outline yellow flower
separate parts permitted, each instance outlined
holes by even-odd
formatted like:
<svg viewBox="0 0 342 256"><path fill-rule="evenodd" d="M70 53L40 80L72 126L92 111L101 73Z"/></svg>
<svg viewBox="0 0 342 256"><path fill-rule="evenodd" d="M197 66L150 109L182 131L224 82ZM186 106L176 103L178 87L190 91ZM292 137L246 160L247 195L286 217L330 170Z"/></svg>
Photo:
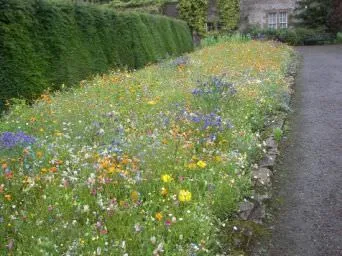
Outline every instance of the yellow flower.
<svg viewBox="0 0 342 256"><path fill-rule="evenodd" d="M108 173L113 174L116 170L115 166L110 166L108 169Z"/></svg>
<svg viewBox="0 0 342 256"><path fill-rule="evenodd" d="M139 192L135 191L132 191L130 196L132 201L135 203L139 200Z"/></svg>
<svg viewBox="0 0 342 256"><path fill-rule="evenodd" d="M197 162L197 166L201 167L199 168L204 168L208 165L203 161L201 160Z"/></svg>
<svg viewBox="0 0 342 256"><path fill-rule="evenodd" d="M161 192L160 192L162 196L166 196L168 194L168 190L164 187L162 187L161 190Z"/></svg>
<svg viewBox="0 0 342 256"><path fill-rule="evenodd" d="M180 190L178 196L179 201L184 202L192 201L191 200L192 196L191 192L190 192L187 190Z"/></svg>
<svg viewBox="0 0 342 256"><path fill-rule="evenodd" d="M214 159L216 162L222 162L223 160L221 156L215 156Z"/></svg>
<svg viewBox="0 0 342 256"><path fill-rule="evenodd" d="M166 174L161 176L161 180L166 183L172 182L173 180L173 179L170 175Z"/></svg>
<svg viewBox="0 0 342 256"><path fill-rule="evenodd" d="M11 195L7 194L4 196L7 201L11 201L12 199Z"/></svg>
<svg viewBox="0 0 342 256"><path fill-rule="evenodd" d="M191 169L192 170L197 168L197 165L194 163L190 163L187 165L188 169Z"/></svg>
<svg viewBox="0 0 342 256"><path fill-rule="evenodd" d="M157 212L155 215L155 218L159 221L161 221L163 218L163 216L161 212Z"/></svg>
<svg viewBox="0 0 342 256"><path fill-rule="evenodd" d="M152 100L150 101L148 101L147 104L150 105L155 105L158 103L156 101Z"/></svg>

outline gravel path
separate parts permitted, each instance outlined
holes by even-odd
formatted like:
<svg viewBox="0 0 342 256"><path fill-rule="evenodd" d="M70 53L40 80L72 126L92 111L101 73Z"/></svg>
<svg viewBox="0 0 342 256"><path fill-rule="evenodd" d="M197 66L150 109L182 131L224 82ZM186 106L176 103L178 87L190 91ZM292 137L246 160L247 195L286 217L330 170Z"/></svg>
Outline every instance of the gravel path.
<svg viewBox="0 0 342 256"><path fill-rule="evenodd" d="M272 233L272 237L269 246L268 252L262 255L279 256L342 256L342 45L337 46L324 46L302 47L296 48L304 57L303 65L296 82L295 95L293 106L294 111L289 120L291 131L282 151L283 156L278 167L277 189L278 197L282 200Z"/></svg>

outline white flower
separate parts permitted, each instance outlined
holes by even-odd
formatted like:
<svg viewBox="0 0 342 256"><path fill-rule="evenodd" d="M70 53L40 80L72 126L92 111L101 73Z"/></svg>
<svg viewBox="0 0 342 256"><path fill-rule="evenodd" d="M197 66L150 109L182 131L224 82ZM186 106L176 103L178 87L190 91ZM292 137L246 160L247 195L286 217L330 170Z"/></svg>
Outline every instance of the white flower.
<svg viewBox="0 0 342 256"><path fill-rule="evenodd" d="M96 253L97 255L101 255L101 251L102 251L100 247L97 247Z"/></svg>
<svg viewBox="0 0 342 256"><path fill-rule="evenodd" d="M83 211L84 213L89 212L89 208L90 210L89 205L84 205L83 207Z"/></svg>
<svg viewBox="0 0 342 256"><path fill-rule="evenodd" d="M154 236L153 235L150 239L151 243L154 244L156 243L156 237Z"/></svg>

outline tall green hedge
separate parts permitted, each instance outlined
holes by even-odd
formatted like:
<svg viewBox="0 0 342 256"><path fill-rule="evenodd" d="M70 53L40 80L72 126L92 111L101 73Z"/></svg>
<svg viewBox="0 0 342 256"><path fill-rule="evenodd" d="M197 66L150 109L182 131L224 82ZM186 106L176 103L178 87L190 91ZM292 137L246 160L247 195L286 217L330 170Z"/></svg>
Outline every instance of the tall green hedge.
<svg viewBox="0 0 342 256"><path fill-rule="evenodd" d="M0 0L0 110L7 99L19 97L31 100L35 98L48 88L57 89L63 84L72 85L92 74L106 72L109 68L118 67L138 68L148 63L173 55L179 55L192 49L192 39L188 26L183 22L160 16L152 16L147 14L127 13L119 13L94 6L59 4L42 0Z"/></svg>

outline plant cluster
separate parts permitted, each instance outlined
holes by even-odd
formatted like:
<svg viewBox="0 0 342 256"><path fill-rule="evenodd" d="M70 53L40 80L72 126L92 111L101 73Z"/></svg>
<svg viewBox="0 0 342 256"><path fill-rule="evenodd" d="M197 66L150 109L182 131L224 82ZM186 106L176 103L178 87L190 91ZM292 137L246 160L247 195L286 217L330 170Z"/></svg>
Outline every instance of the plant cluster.
<svg viewBox="0 0 342 256"><path fill-rule="evenodd" d="M180 0L179 3L179 10L181 18L187 22L189 26L192 31L195 31L201 35L203 35L206 31L205 32L205 27L207 19L208 5L208 0Z"/></svg>
<svg viewBox="0 0 342 256"><path fill-rule="evenodd" d="M179 7L181 18L186 21L189 25L192 31L198 32L201 36L205 35L205 27L208 17L208 9L211 3L211 0L179 0ZM238 0L224 1L226 0L220 0L212 2L215 4L218 11L216 25L220 25L221 29L225 31L232 31L237 28L240 16L240 4Z"/></svg>
<svg viewBox="0 0 342 256"><path fill-rule="evenodd" d="M155 62L168 56L180 55L192 50L192 38L188 27L185 22L173 20L165 17L133 13L117 13L112 10L89 5L74 5L43 1L27 0L29 1L13 0L0 7L0 31L1 39L0 50L1 54L0 63L1 68L0 75L0 110L4 105L6 100L16 97L32 100L49 88L53 90L61 88L62 85L71 86L92 75L105 72L111 68L118 67L139 68L149 63Z"/></svg>
<svg viewBox="0 0 342 256"><path fill-rule="evenodd" d="M265 149L262 134L266 122L272 120L284 103L283 95L289 91L285 77L287 65L294 51L282 44L235 40L221 43L199 50L185 57L167 61L132 72L113 72L89 81L82 81L80 86L68 91L42 95L32 107L18 103L11 107L9 114L2 117L0 124L0 255L7 255L178 255L211 255L222 254L221 249L227 247L228 236L240 232L233 220L240 201L251 194L251 183L250 170Z"/></svg>
<svg viewBox="0 0 342 256"><path fill-rule="evenodd" d="M297 6L295 16L297 20L297 26L313 29L323 29L323 30L335 33L342 31L342 2L339 0L302 0L297 2Z"/></svg>
<svg viewBox="0 0 342 256"><path fill-rule="evenodd" d="M331 13L329 17L329 21L328 23L331 30L335 32L342 32L342 1L338 0L332 0L332 9Z"/></svg>
<svg viewBox="0 0 342 256"><path fill-rule="evenodd" d="M331 43L335 42L335 34L330 33L326 32L322 29L311 29L299 27L298 28L284 29L277 30L273 29L266 29L252 28L246 31L246 34L250 36L254 39L261 40L273 40L278 41L292 45L314 45Z"/></svg>
<svg viewBox="0 0 342 256"><path fill-rule="evenodd" d="M218 8L219 12L220 22L222 25L222 29L228 31L232 31L236 29L238 25L240 18L240 4L239 0L228 0L230 1L224 0L218 0Z"/></svg>

